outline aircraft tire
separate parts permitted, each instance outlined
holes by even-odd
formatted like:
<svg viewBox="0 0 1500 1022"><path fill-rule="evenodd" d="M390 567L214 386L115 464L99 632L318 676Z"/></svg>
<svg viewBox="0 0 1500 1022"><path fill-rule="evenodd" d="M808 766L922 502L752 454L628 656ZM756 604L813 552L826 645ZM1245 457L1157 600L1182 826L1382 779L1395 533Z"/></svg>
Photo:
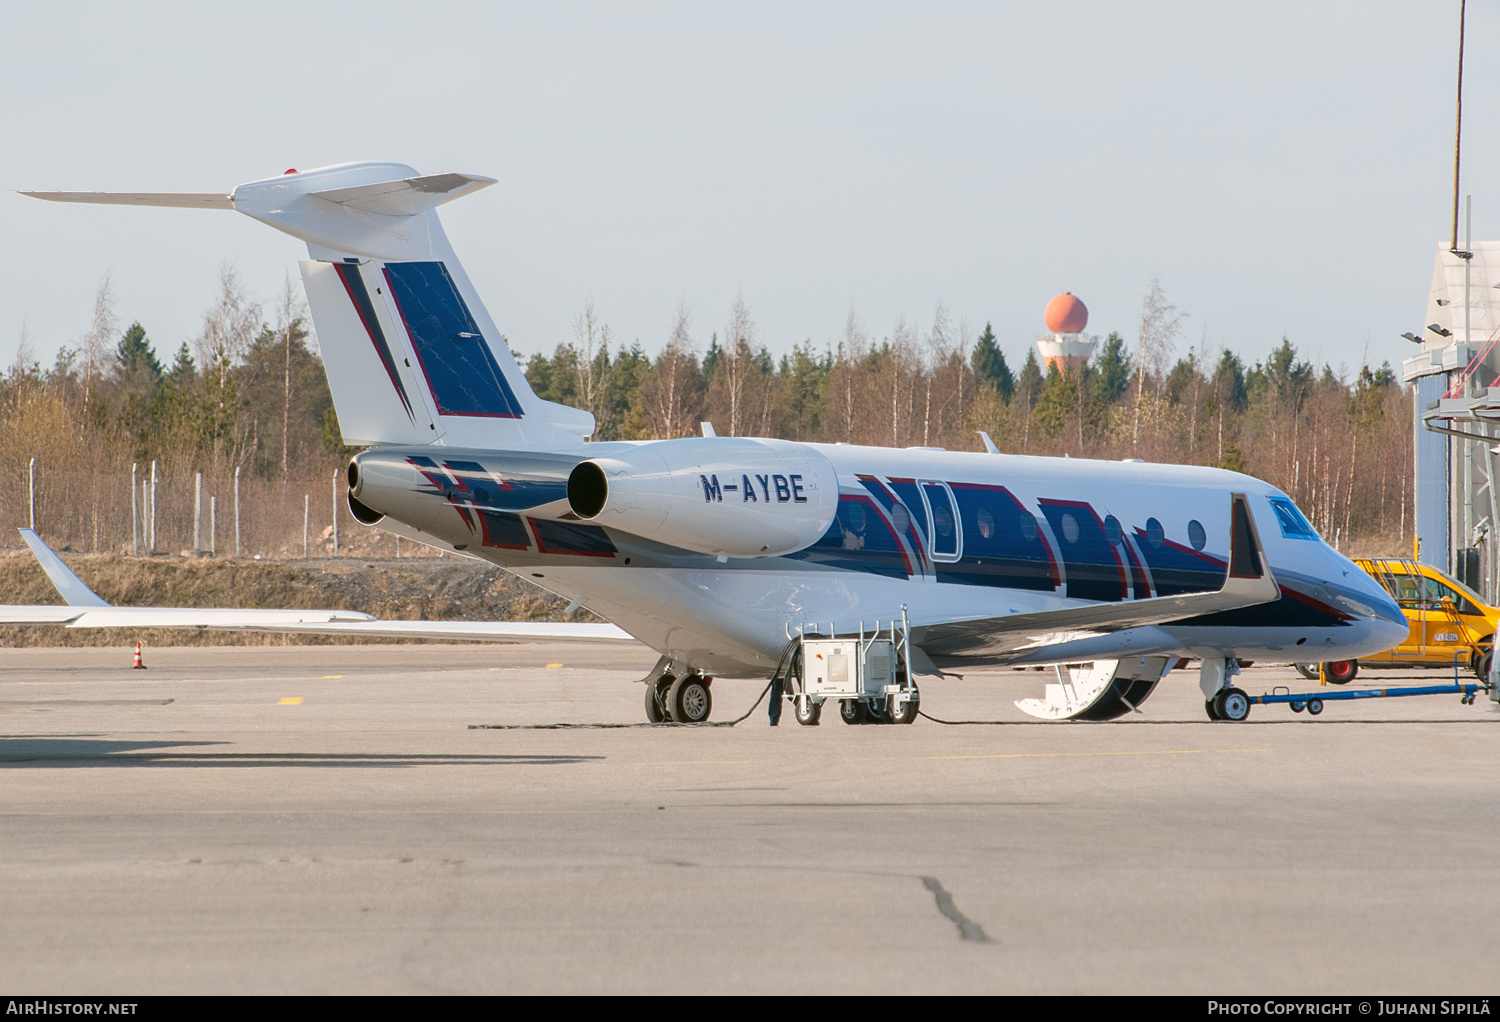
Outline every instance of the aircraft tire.
<svg viewBox="0 0 1500 1022"><path fill-rule="evenodd" d="M1318 666L1316 663L1297 663L1293 665L1299 674L1306 679L1315 681L1319 679Z"/></svg>
<svg viewBox="0 0 1500 1022"><path fill-rule="evenodd" d="M666 690L670 682L669 678L649 681L646 686L645 699L645 709L647 721L654 724L666 721L668 717L664 709Z"/></svg>
<svg viewBox="0 0 1500 1022"><path fill-rule="evenodd" d="M1217 721L1221 719L1218 714L1214 699L1205 700L1205 710L1209 720L1213 721Z"/></svg>
<svg viewBox="0 0 1500 1022"><path fill-rule="evenodd" d="M673 722L680 723L701 723L707 721L711 712L712 700L710 688L701 675L687 674L673 681L666 700Z"/></svg>
<svg viewBox="0 0 1500 1022"><path fill-rule="evenodd" d="M1213 701L1214 709L1220 720L1239 722L1248 718L1251 706L1248 696L1240 689L1231 687L1224 689L1217 693Z"/></svg>
<svg viewBox="0 0 1500 1022"><path fill-rule="evenodd" d="M1344 685L1354 680L1358 673L1358 660L1344 660L1340 661L1327 662L1322 665L1327 676L1328 683L1335 685Z"/></svg>
<svg viewBox="0 0 1500 1022"><path fill-rule="evenodd" d="M818 726L820 723L822 704L816 703L809 699L805 700L799 698L793 701L794 715L798 723L804 726Z"/></svg>

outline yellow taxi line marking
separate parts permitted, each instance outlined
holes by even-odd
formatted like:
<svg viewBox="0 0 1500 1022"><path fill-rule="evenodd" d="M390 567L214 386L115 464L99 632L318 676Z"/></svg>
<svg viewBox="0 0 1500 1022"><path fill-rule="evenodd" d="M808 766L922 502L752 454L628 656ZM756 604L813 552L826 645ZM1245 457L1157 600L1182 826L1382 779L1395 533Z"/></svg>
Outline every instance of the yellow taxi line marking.
<svg viewBox="0 0 1500 1022"><path fill-rule="evenodd" d="M284 681L305 681L336 679L346 677L342 675L326 676L275 676L211 677L168 677L156 675L150 678L132 678L126 679L134 682L211 684L254 683ZM53 680L17 681L5 681L5 685L57 686L61 685L116 684L121 679L102 676L106 673L102 669L96 677Z"/></svg>
<svg viewBox="0 0 1500 1022"><path fill-rule="evenodd" d="M330 675L322 676L321 680L332 680L341 679L346 676L342 674L337 674L335 675Z"/></svg>
<svg viewBox="0 0 1500 1022"><path fill-rule="evenodd" d="M746 765L762 763L793 763L898 762L961 760L987 760L1033 758L1081 758L1135 756L1190 755L1208 752L1239 753L1273 751L1265 748L1234 749L1143 750L1135 751L1066 753L1018 753L898 757L829 757L823 758L708 761L652 761L635 763L640 766L689 765Z"/></svg>
<svg viewBox="0 0 1500 1022"><path fill-rule="evenodd" d="M287 696L280 699L277 705L299 705L304 702L304 697Z"/></svg>
<svg viewBox="0 0 1500 1022"><path fill-rule="evenodd" d="M549 663L545 665L546 669L558 669L563 667L563 663Z"/></svg>
<svg viewBox="0 0 1500 1022"><path fill-rule="evenodd" d="M644 808L539 809L474 809L470 810L424 809L192 809L109 812L105 816L213 815L228 816L347 815L455 816L518 815L617 815L646 814L662 811L653 806ZM1072 808L993 806L880 806L810 805L783 806L759 804L751 805L672 805L670 812L709 812L731 810L793 813L828 812L859 813L948 813L977 812L1020 815L1075 815L1126 814L1128 810L1113 808ZM76 816L78 812L0 812L0 818Z"/></svg>

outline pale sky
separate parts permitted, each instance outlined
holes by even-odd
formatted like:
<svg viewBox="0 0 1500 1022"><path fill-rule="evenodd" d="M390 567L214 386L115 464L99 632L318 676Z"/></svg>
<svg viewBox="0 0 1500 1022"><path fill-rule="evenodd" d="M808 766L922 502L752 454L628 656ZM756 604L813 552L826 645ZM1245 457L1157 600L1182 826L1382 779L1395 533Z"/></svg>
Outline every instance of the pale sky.
<svg viewBox="0 0 1500 1022"><path fill-rule="evenodd" d="M54 205L15 195L14 189L218 191L285 171L367 158L493 176L501 183L443 208L446 229L496 322L523 354L570 339L576 313L591 298L616 339L659 349L680 303L689 308L700 348L743 294L772 353L837 341L852 307L872 336L888 334L899 317L925 331L940 304L975 333L991 320L1013 366L1023 358L1051 295L1072 290L1091 308L1089 332L1136 334L1141 298L1154 274L1187 318L1179 352L1203 338L1259 359L1284 335L1317 360L1352 366L1415 353L1399 333L1420 328L1436 245L1449 235L1458 0L1348 3L877 3L319 4L7 4L0 23L0 358L11 361L24 326L43 363L86 331L97 285L111 273L122 325L139 319L164 357L195 334L226 262L268 306L305 250L297 241L231 212ZM1474 193L1474 237L1500 237L1500 137L1500 64L1500 0L1478 0L1469 8L1464 191Z"/></svg>

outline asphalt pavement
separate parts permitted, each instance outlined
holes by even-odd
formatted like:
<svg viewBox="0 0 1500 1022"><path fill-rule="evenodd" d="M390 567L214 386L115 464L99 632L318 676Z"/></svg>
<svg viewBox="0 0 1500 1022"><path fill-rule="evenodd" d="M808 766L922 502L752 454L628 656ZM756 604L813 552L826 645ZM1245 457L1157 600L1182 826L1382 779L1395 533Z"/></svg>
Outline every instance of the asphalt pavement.
<svg viewBox="0 0 1500 1022"><path fill-rule="evenodd" d="M1138 714L1110 724L1032 723L1012 701L1042 695L1045 672L995 670L924 684L923 710L937 718L997 723L845 726L830 712L820 727L767 726L764 704L737 727L538 727L559 724L639 725L651 650L626 645L397 645L146 650L147 671L131 671L129 649L0 650L0 990L28 994L674 992L889 993L1491 993L1500 918L1500 886L1492 881L1500 826L1500 713L1485 698L1468 707L1452 696L1331 703L1319 717L1258 705L1243 724L1207 722L1194 671L1172 672ZM765 683L716 679L714 720L745 713ZM1287 669L1254 667L1241 677L1247 692L1317 689ZM1442 683L1452 672L1363 672L1355 686Z"/></svg>

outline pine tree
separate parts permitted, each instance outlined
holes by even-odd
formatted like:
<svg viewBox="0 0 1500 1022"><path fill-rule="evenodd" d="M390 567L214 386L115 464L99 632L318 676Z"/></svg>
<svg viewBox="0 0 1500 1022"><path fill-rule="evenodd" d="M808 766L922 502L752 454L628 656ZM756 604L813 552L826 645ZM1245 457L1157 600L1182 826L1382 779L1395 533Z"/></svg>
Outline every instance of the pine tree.
<svg viewBox="0 0 1500 1022"><path fill-rule="evenodd" d="M981 386L988 384L1008 403L1011 399L1015 388L1015 380L993 333L991 324L987 322L983 332L976 342L971 358L971 367Z"/></svg>
<svg viewBox="0 0 1500 1022"><path fill-rule="evenodd" d="M1123 339L1118 332L1111 332L1095 358L1097 372L1095 385L1100 399L1104 404L1113 404L1122 398L1129 386L1132 370L1131 361Z"/></svg>
<svg viewBox="0 0 1500 1022"><path fill-rule="evenodd" d="M184 341L176 356L169 374L174 383L181 388L185 388L196 376L196 367L191 355L188 344Z"/></svg>
<svg viewBox="0 0 1500 1022"><path fill-rule="evenodd" d="M153 380L159 380L163 374L163 367L158 359L142 325L137 321L126 330L117 348L117 362L121 377L135 377L143 370L148 371Z"/></svg>
<svg viewBox="0 0 1500 1022"><path fill-rule="evenodd" d="M1043 376L1034 349L1028 348L1027 358L1016 385L1016 392L1022 398L1025 405L1025 411L1029 412L1039 398L1043 382Z"/></svg>

